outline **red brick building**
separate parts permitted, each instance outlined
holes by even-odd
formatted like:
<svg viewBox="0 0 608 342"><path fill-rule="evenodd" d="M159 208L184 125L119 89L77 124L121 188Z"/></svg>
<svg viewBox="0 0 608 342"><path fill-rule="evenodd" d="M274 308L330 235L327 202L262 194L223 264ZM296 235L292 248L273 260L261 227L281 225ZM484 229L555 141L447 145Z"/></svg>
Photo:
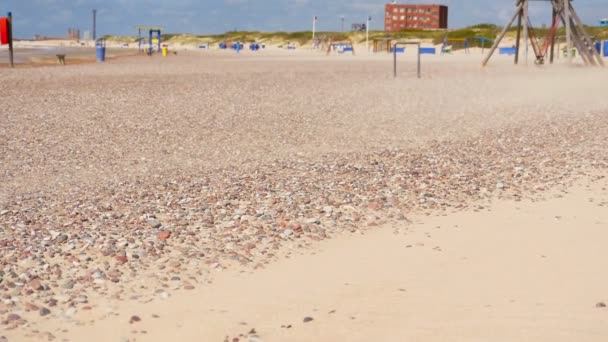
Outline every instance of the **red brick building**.
<svg viewBox="0 0 608 342"><path fill-rule="evenodd" d="M385 5L385 15L384 19L385 25L385 31L398 31L406 29L447 29L448 25L448 7L443 5L425 5L403 4L393 4Z"/></svg>

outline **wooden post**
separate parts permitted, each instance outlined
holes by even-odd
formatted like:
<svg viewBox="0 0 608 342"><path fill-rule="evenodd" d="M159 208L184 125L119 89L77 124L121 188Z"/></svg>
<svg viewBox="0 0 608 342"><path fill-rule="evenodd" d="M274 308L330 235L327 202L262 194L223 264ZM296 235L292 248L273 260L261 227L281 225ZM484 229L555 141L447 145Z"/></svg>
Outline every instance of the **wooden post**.
<svg viewBox="0 0 608 342"><path fill-rule="evenodd" d="M8 30L9 50L9 63L11 68L14 68L14 57L13 40L12 19L12 13L10 12L9 11L7 15L8 19Z"/></svg>
<svg viewBox="0 0 608 342"><path fill-rule="evenodd" d="M554 63L554 59L555 45L556 34L553 34L553 35L550 48L550 64L552 64ZM556 27L557 18L556 17L556 10L552 3L552 27Z"/></svg>
<svg viewBox="0 0 608 342"><path fill-rule="evenodd" d="M578 50L579 50L579 54L585 65L594 64L596 63L589 59L588 53L585 53L585 48L579 38L578 34L576 34L576 28L571 25L571 29L570 31L571 35L571 39L570 44L576 45ZM572 53L572 48L567 50L567 54L570 64L572 61L573 56ZM562 16L562 20L564 23L564 25L572 19L568 20Z"/></svg>
<svg viewBox="0 0 608 342"><path fill-rule="evenodd" d="M572 62L572 37L571 22L570 17L571 19L570 11L569 0L562 0L563 4L565 20L566 34L567 55L568 63L571 64Z"/></svg>
<svg viewBox="0 0 608 342"><path fill-rule="evenodd" d="M396 79L397 75L397 44L396 42L393 46L394 62L394 76Z"/></svg>
<svg viewBox="0 0 608 342"><path fill-rule="evenodd" d="M421 78L421 52L420 50L421 46L419 42L417 45L418 50L417 63L417 77L420 78Z"/></svg>
<svg viewBox="0 0 608 342"><path fill-rule="evenodd" d="M577 47L579 51L579 55L586 61L586 64L597 65L596 61L593 57L589 52L588 47L585 43L581 38L583 36L578 27L574 24L574 20L570 19L572 20L572 25L573 41Z"/></svg>
<svg viewBox="0 0 608 342"><path fill-rule="evenodd" d="M522 14L521 11L519 12L517 28L516 47L514 63L515 64L517 65L519 61L520 44L521 36L522 15Z"/></svg>
<svg viewBox="0 0 608 342"><path fill-rule="evenodd" d="M582 34L584 42L591 48L590 54L592 55L591 59L595 58L600 65L604 67L604 62L599 52L594 48L594 43L584 27L584 25L573 6L570 10L574 22Z"/></svg>
<svg viewBox="0 0 608 342"><path fill-rule="evenodd" d="M511 26L522 9L523 5L522 0L520 0L520 1L514 15L513 16L507 24L506 24L498 38L495 40L493 45L488 54L484 59L482 63L482 66L486 66L489 60L490 59L497 48L501 41L504 37L507 31Z"/></svg>
<svg viewBox="0 0 608 342"><path fill-rule="evenodd" d="M524 38L524 47L525 51L524 54L526 66L528 64L529 44L529 24L528 26L529 18L529 4L528 0L524 0L523 5L523 18L524 24L523 22Z"/></svg>

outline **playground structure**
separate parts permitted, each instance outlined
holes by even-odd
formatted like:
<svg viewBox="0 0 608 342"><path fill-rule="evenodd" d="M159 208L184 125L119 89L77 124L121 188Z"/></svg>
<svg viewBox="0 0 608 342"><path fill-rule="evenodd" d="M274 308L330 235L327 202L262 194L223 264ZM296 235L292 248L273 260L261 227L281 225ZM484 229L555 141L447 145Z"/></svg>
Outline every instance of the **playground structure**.
<svg viewBox="0 0 608 342"><path fill-rule="evenodd" d="M396 41L393 45L392 49L393 53L393 64L394 78L398 77L397 76L397 56L398 48L401 44L401 46L410 45L416 45L417 47L417 77L421 79L421 45L420 41Z"/></svg>
<svg viewBox="0 0 608 342"><path fill-rule="evenodd" d="M572 0L517 0L515 13L505 26L488 53L482 62L482 66L486 66L495 51L498 47L508 30L517 18L517 34L514 55L514 63L518 65L522 30L524 35L523 39L525 46L525 51L524 53L526 64L528 60L529 42L536 57L535 63L539 64L543 64L548 53L550 54L550 63L554 62L556 35L560 22L564 25L566 33L566 56L568 59L568 63L572 63L573 53L573 45L575 45L584 64L594 66L604 66L604 62L595 47L595 43L586 31L584 26L572 4ZM537 36L534 29L531 24L529 13L529 5L531 1L541 1L550 3L552 10L552 24L548 31L547 36L542 40Z"/></svg>
<svg viewBox="0 0 608 342"><path fill-rule="evenodd" d="M466 38L448 38L447 33L446 31L446 36L443 41L442 43L441 54L450 54L452 53L453 45L449 43L452 42L457 42L462 43L462 46L467 54L470 46L469 40Z"/></svg>
<svg viewBox="0 0 608 342"><path fill-rule="evenodd" d="M376 38L372 40L373 47L372 49L373 53L382 52L390 53L391 51L392 43L393 39L391 38Z"/></svg>
<svg viewBox="0 0 608 342"><path fill-rule="evenodd" d="M147 41L148 47L145 52L150 56L154 51L154 46L157 46L157 52L161 52L161 33L164 28L159 26L137 26L136 28L138 31L138 51L143 53L142 45L145 45L145 39L142 35L142 31L148 31L148 39Z"/></svg>
<svg viewBox="0 0 608 342"><path fill-rule="evenodd" d="M455 48L462 49L464 50L466 54L469 54L470 47L477 46L481 47L482 51L482 55L485 52L486 42L493 42L494 40L490 38L486 37L478 36L459 38L448 38L448 32L446 32L446 35L442 43L441 54L451 54Z"/></svg>

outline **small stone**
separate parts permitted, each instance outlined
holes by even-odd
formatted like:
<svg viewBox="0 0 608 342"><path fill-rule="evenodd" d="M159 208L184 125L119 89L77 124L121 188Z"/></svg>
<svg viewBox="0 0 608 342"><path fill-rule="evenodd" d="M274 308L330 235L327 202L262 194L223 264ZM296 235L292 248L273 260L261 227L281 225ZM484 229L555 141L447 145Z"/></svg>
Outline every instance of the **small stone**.
<svg viewBox="0 0 608 342"><path fill-rule="evenodd" d="M312 317L307 317L309 316L305 317L304 316L303 322L306 323L310 322L314 320Z"/></svg>
<svg viewBox="0 0 608 342"><path fill-rule="evenodd" d="M496 184L496 188L498 189L502 189L501 190L505 188L505 184L503 182L499 182Z"/></svg>
<svg viewBox="0 0 608 342"><path fill-rule="evenodd" d="M35 311L39 310L39 307L37 305L30 303L25 303L25 307L26 311Z"/></svg>
<svg viewBox="0 0 608 342"><path fill-rule="evenodd" d="M8 338L4 336L0 336L0 342L8 342Z"/></svg>
<svg viewBox="0 0 608 342"><path fill-rule="evenodd" d="M599 302L596 304L596 308L605 308L608 306L603 302Z"/></svg>
<svg viewBox="0 0 608 342"><path fill-rule="evenodd" d="M257 329L253 328L249 331L249 334L257 334L256 330Z"/></svg>
<svg viewBox="0 0 608 342"><path fill-rule="evenodd" d="M68 236L64 234L59 234L55 239L55 243L63 243L67 241L68 240Z"/></svg>
<svg viewBox="0 0 608 342"><path fill-rule="evenodd" d="M40 317L41 316L43 317L48 315L52 312L47 308L44 307L39 310Z"/></svg>
<svg viewBox="0 0 608 342"><path fill-rule="evenodd" d="M87 296L83 295L76 297L75 300L78 304L79 303L83 304L88 303L88 299Z"/></svg>
<svg viewBox="0 0 608 342"><path fill-rule="evenodd" d="M142 319L138 316L136 315L132 315L129 321L130 325L131 324L138 322L142 321L140 320Z"/></svg>
<svg viewBox="0 0 608 342"><path fill-rule="evenodd" d="M305 222L308 224L317 224L317 225L321 223L320 219L318 218L310 218L305 220Z"/></svg>
<svg viewBox="0 0 608 342"><path fill-rule="evenodd" d="M128 257L123 255L117 255L116 257L115 255L115 260L120 263L121 263L125 264L124 263L128 262Z"/></svg>
<svg viewBox="0 0 608 342"><path fill-rule="evenodd" d="M44 289L44 288L40 280L41 279L36 278L36 279L31 280L28 284L33 290L40 291Z"/></svg>
<svg viewBox="0 0 608 342"><path fill-rule="evenodd" d="M153 228L158 228L162 225L160 221L156 219L150 219L152 220L148 220L148 224Z"/></svg>
<svg viewBox="0 0 608 342"><path fill-rule="evenodd" d="M12 321L17 321L21 319L21 317L17 314L12 313L7 316L7 321L11 322Z"/></svg>
<svg viewBox="0 0 608 342"><path fill-rule="evenodd" d="M192 290L196 288L192 285L185 285L184 288L186 290Z"/></svg>
<svg viewBox="0 0 608 342"><path fill-rule="evenodd" d="M158 239L161 240L166 240L171 236L171 232L169 231L161 231L158 235Z"/></svg>

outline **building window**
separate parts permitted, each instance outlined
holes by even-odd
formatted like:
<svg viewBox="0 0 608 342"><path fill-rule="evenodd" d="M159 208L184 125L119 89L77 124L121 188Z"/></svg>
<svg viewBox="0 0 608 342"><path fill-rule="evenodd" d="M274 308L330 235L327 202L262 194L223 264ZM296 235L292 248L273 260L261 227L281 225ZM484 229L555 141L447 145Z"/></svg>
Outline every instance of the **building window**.
<svg viewBox="0 0 608 342"><path fill-rule="evenodd" d="M405 8L401 8L400 11L402 13L406 12L405 11Z"/></svg>
<svg viewBox="0 0 608 342"><path fill-rule="evenodd" d="M398 17L397 16L393 16L392 19L395 20L399 20L397 19Z"/></svg>
<svg viewBox="0 0 608 342"><path fill-rule="evenodd" d="M405 16L401 15L403 16L400 16L400 20L405 20Z"/></svg>
<svg viewBox="0 0 608 342"><path fill-rule="evenodd" d="M398 12L398 8L394 8L393 11L393 12L397 13L395 12Z"/></svg>

